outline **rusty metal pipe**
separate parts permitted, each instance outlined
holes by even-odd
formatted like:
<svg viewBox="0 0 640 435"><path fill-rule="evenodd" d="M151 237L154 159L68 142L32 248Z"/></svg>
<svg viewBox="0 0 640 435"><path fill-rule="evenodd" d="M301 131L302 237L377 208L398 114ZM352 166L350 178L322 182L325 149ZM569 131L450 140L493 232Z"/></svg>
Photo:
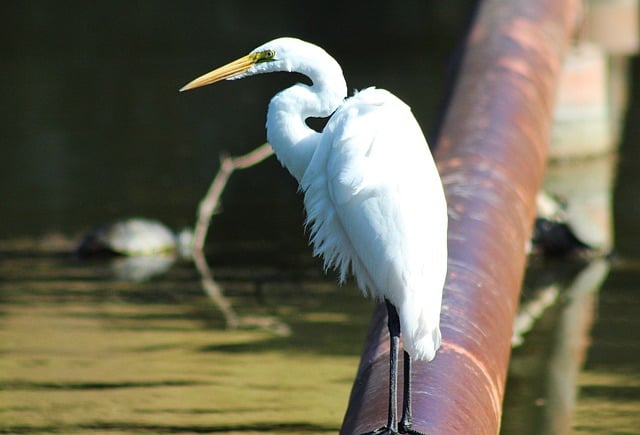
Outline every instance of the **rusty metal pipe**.
<svg viewBox="0 0 640 435"><path fill-rule="evenodd" d="M529 239L535 210L534 199L541 184L546 158L556 86L563 56L579 13L580 0L485 0L480 6L467 41L465 54L452 98L441 129L436 155L448 199L450 216L449 241L449 271L444 295L441 324L443 343L434 362L414 364L413 385L414 428L434 434L495 434L499 432L513 321L517 308L526 259L525 247ZM384 425L387 417L388 340L384 309L380 307L375 312L341 431L345 435L363 433Z"/></svg>

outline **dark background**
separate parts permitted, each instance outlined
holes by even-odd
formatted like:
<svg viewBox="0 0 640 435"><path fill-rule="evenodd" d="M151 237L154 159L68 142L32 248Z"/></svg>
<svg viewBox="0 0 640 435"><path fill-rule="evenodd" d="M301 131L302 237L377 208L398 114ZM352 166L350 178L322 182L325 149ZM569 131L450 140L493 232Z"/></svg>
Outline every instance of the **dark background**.
<svg viewBox="0 0 640 435"><path fill-rule="evenodd" d="M184 94L176 92L184 83L278 36L296 36L321 45L341 63L350 89L359 89L373 85L389 89L410 104L427 134L435 130L439 105L444 98L447 80L459 53L471 12L470 2L413 1L409 2L325 2L321 3L237 1L120 1L98 2L1 2L3 56L0 60L0 93L4 107L0 130L2 144L0 201L0 237L37 236L52 232L74 234L113 219L136 215L158 218L174 228L193 224L197 204L217 171L219 153L244 154L265 141L264 125L267 105L272 95L295 80L290 74L276 74L220 84ZM290 247L305 245L301 227L303 212L295 183L273 158L259 166L234 175L224 194L223 212L215 217L212 240L278 242Z"/></svg>

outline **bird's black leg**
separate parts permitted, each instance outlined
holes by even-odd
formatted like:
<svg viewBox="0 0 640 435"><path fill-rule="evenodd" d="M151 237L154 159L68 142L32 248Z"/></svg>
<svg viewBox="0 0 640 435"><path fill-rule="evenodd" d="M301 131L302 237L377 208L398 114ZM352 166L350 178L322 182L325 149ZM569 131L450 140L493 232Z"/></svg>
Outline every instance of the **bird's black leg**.
<svg viewBox="0 0 640 435"><path fill-rule="evenodd" d="M388 327L390 338L389 378L389 397L388 420L386 426L365 434L366 435L399 434L398 430L397 411L397 368L399 352L400 328L400 324L398 314L395 307L387 300L385 300L388 314Z"/></svg>
<svg viewBox="0 0 640 435"><path fill-rule="evenodd" d="M399 426L399 432L402 434L427 435L424 433L412 429L412 414L411 391L411 364L412 364L410 355L404 350L403 358L404 362L403 403L403 411Z"/></svg>
<svg viewBox="0 0 640 435"><path fill-rule="evenodd" d="M396 309L387 299L386 303L388 314L388 326L390 337L390 349L389 372L389 399L388 420L387 427L390 433L397 433L397 386L398 364L399 351L400 329L400 324L398 314Z"/></svg>
<svg viewBox="0 0 640 435"><path fill-rule="evenodd" d="M400 429L404 431L411 430L412 422L411 388L411 359L407 352L404 350L403 359L404 364L403 395L403 411L400 423Z"/></svg>

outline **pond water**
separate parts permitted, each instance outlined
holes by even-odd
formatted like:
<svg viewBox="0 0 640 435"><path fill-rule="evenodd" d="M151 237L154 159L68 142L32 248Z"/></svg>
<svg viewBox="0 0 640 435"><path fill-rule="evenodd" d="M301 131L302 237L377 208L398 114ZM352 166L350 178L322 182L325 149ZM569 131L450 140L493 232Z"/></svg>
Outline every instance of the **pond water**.
<svg viewBox="0 0 640 435"><path fill-rule="evenodd" d="M191 261L160 258L153 276L130 275L137 267L125 259L80 260L72 253L82 234L100 223L137 215L159 219L175 229L193 225L197 205L215 173L220 152L245 153L264 141L264 117L269 97L292 81L289 76L262 77L181 95L175 91L187 81L273 37L290 33L322 44L340 60L351 89L373 85L391 89L410 104L423 126L434 126L450 65L454 63L470 6L421 2L401 7L373 1L366 10L336 2L309 16L305 7L258 2L187 2L178 7L171 2L107 2L64 9L55 2L3 3L0 8L10 24L1 29L8 44L0 72L0 90L6 109L2 121L0 264L0 433L336 433L342 420L373 307L351 283L338 288L333 275L325 277L305 242L301 199L292 180L273 158L254 168L234 174L224 194L221 210L214 217L207 245L207 257L224 298L209 299ZM632 88L613 195L616 254L611 262L532 264L524 291L529 301L549 301L521 345L514 349L504 406L503 434L591 433L639 433L640 421L640 256L637 223L640 216L640 165L637 86ZM238 320L238 328L228 329L229 315Z"/></svg>
<svg viewBox="0 0 640 435"><path fill-rule="evenodd" d="M60 240L54 245L4 245L1 271L4 279L0 336L2 345L0 409L0 430L12 433L145 432L158 433L225 432L260 433L336 433L344 411L370 311L353 288L341 289L312 271L299 276L259 274L258 269L228 266L217 269L218 280L241 326L229 331L219 308L203 292L198 273L190 263L177 263L162 277L137 283L122 279L123 265L113 261L85 262L67 254Z"/></svg>

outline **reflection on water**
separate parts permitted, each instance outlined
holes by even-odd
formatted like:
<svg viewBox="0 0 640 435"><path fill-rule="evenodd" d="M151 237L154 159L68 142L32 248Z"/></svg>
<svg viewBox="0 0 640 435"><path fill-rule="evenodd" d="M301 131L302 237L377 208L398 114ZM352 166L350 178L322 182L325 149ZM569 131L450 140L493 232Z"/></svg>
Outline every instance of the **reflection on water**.
<svg viewBox="0 0 640 435"><path fill-rule="evenodd" d="M259 294L251 271L228 268L219 270L219 282L240 318L277 318L288 324L293 333L288 337L255 324L232 330L225 328L224 318L203 293L197 271L189 263L178 263L161 279L132 283L108 279L109 260L82 261L60 251L48 251L33 243L11 244L5 242L2 247L3 261L0 268L4 281L1 297L0 338L0 430L12 432L55 432L72 433L100 431L144 432L239 431L254 433L335 433L343 415L372 306L363 301L355 287L338 288L331 280L280 280L262 282Z"/></svg>
<svg viewBox="0 0 640 435"><path fill-rule="evenodd" d="M335 433L342 419L372 308L352 285L339 289L331 279L322 279L314 265L295 274L259 275L253 270L228 265L215 271L221 291L239 319L250 319L235 329L228 329L227 319L202 290L201 277L191 263L177 262L165 275L143 282L126 282L111 276L112 260L81 260L70 254L73 243L60 238L44 243L27 239L2 242L0 272L4 279L0 301L0 431L21 433L164 432ZM589 262L532 262L524 295L554 294L512 355L501 433L538 434L577 432L607 433L614 427L632 434L640 422L640 374L637 362L640 357L640 299L637 295L640 265L600 259ZM289 328L290 335L270 328L274 324L249 321L253 319L272 319Z"/></svg>
<svg viewBox="0 0 640 435"><path fill-rule="evenodd" d="M637 362L640 357L640 320L636 314L640 308L640 299L636 292L640 269L637 264L630 270L623 264L600 259L585 264L533 263L529 270L524 290L536 294L536 286L546 292L553 288L558 298L537 321L533 330L526 335L525 343L513 351L505 400L502 434L636 433L640 423L640 369Z"/></svg>
<svg viewBox="0 0 640 435"><path fill-rule="evenodd" d="M542 434L568 434L574 425L575 402L579 388L577 376L582 368L590 340L590 333L599 290L609 271L609 262L605 259L597 259L591 262L571 264L565 261L543 261L530 263L525 284L525 294L518 318L526 318L529 313L535 322L532 329L530 322L516 321L516 328L520 323L527 326L517 337L519 346L513 350L509 371L503 428L503 433Z"/></svg>
<svg viewBox="0 0 640 435"><path fill-rule="evenodd" d="M371 309L352 285L340 290L332 280L320 279L314 265L296 275L257 276L254 270L228 266L216 270L221 291L239 319L276 319L291 330L287 335L262 324L248 322L235 329L227 329L228 320L202 290L200 276L190 263L178 262L164 276L144 282L127 282L111 277L111 260L79 260L71 254L72 242L58 238L45 243L28 240L2 242L0 272L4 279L0 302L0 430L11 432L165 432L336 433L344 412ZM546 310L530 310L537 317L529 330L523 330L523 343L513 351L501 433L533 434L607 432L613 427L633 434L639 423L640 375L637 363L640 353L637 285L640 265L597 258L592 262L532 261L527 277L524 310L541 300Z"/></svg>

